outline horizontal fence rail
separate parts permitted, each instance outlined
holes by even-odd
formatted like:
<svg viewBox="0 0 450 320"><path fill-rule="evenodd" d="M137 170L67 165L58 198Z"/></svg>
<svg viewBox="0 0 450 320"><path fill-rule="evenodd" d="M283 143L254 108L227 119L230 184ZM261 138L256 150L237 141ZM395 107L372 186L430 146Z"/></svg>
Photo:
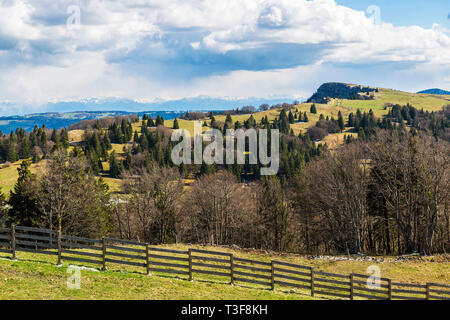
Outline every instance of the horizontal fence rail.
<svg viewBox="0 0 450 320"><path fill-rule="evenodd" d="M104 255L104 250L103 246L102 241L87 238L64 235L60 235L58 238L59 255L59 259L58 264L61 264L61 260L64 260L78 262L82 262L97 265L105 266Z"/></svg>
<svg viewBox="0 0 450 320"><path fill-rule="evenodd" d="M11 244L11 229L7 228L0 228L0 253L12 253Z"/></svg>
<svg viewBox="0 0 450 320"><path fill-rule="evenodd" d="M13 231L10 237L14 237L14 246L12 242L11 245L15 252L19 251L36 253L50 255L58 255L57 246L58 242L57 237L57 233L52 230L27 227L16 226Z"/></svg>
<svg viewBox="0 0 450 320"><path fill-rule="evenodd" d="M180 250L150 246L146 243L109 238L95 239L66 235L54 230L16 226L8 228L0 228L0 253L10 254L13 260L17 260L17 252L27 252L58 256L58 266L64 260L101 266L102 270L107 270L107 265L121 265L143 269L149 274L184 276L191 281L200 276L206 281L225 280L231 284L254 285L258 288L275 290L275 285L284 288L298 289L313 296L344 299L397 300L450 300L450 284L429 283L425 284L399 283L387 278L374 278L368 275L354 273L347 275L321 271L314 268L281 261L273 261L267 262L236 257L230 253L190 248L186 250Z"/></svg>
<svg viewBox="0 0 450 320"><path fill-rule="evenodd" d="M149 262L148 263L148 273L152 272L161 273L165 273L188 276L190 275L189 256L188 251L150 247L148 249Z"/></svg>
<svg viewBox="0 0 450 320"><path fill-rule="evenodd" d="M274 284L272 280L273 272L272 264L270 263L247 259L242 259L235 257L231 255L231 259L233 263L231 264L232 274L232 283L239 282L254 284L260 285L260 286L273 288Z"/></svg>

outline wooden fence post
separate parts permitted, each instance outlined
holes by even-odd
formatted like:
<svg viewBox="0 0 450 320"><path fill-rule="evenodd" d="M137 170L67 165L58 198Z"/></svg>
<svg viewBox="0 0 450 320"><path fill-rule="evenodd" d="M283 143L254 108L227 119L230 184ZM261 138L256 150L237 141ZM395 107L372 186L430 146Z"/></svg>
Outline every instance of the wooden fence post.
<svg viewBox="0 0 450 320"><path fill-rule="evenodd" d="M273 261L271 261L271 290L273 291L275 288L275 262Z"/></svg>
<svg viewBox="0 0 450 320"><path fill-rule="evenodd" d="M353 271L350 275L350 300L354 300L354 276Z"/></svg>
<svg viewBox="0 0 450 320"><path fill-rule="evenodd" d="M106 267L106 242L105 237L102 237L102 271L106 271L107 270Z"/></svg>
<svg viewBox="0 0 450 320"><path fill-rule="evenodd" d="M311 277L311 296L314 297L314 268L312 267L310 267Z"/></svg>
<svg viewBox="0 0 450 320"><path fill-rule="evenodd" d="M11 226L11 237L10 242L11 240L11 246L12 260L17 260L16 253L16 235L15 226L13 223Z"/></svg>
<svg viewBox="0 0 450 320"><path fill-rule="evenodd" d="M386 280L388 281L388 300L392 300L392 280L390 279Z"/></svg>
<svg viewBox="0 0 450 320"><path fill-rule="evenodd" d="M189 281L193 281L192 268L192 252L190 248L188 249L189 261Z"/></svg>
<svg viewBox="0 0 450 320"><path fill-rule="evenodd" d="M61 231L59 229L57 232L57 242L58 258L57 265L60 266L62 265L62 257L61 259L62 251L61 235Z"/></svg>
<svg viewBox="0 0 450 320"><path fill-rule="evenodd" d="M146 247L146 269L147 275L151 275L150 272L150 261L149 246L147 242Z"/></svg>
<svg viewBox="0 0 450 320"><path fill-rule="evenodd" d="M432 284L428 283L426 285L426 300L430 300L430 289L431 285Z"/></svg>
<svg viewBox="0 0 450 320"><path fill-rule="evenodd" d="M233 285L234 285L234 259L233 254L230 254L230 276L231 280L230 284Z"/></svg>

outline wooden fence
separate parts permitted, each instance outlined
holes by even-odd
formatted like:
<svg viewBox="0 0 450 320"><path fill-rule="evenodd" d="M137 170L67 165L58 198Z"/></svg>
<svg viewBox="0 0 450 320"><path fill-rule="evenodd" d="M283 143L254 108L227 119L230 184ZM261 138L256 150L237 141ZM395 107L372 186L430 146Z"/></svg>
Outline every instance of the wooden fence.
<svg viewBox="0 0 450 320"><path fill-rule="evenodd" d="M375 286L368 285L369 276L355 273L344 275L317 270L310 266L305 266L279 261L268 262L239 258L230 253L197 249L179 250L154 247L145 243L108 238L94 239L65 235L53 230L15 226L9 228L0 228L0 252L11 254L12 259L17 259L17 252L21 251L56 256L58 266L64 260L99 265L103 271L107 269L107 264L116 264L144 268L146 273L169 274L185 277L189 280L200 279L212 281L224 281L233 285L256 285L257 288L275 290L276 286L283 288L301 289L305 293L315 296L344 299L405 300L443 299L450 300L450 285L437 283L417 284L400 283L382 277Z"/></svg>

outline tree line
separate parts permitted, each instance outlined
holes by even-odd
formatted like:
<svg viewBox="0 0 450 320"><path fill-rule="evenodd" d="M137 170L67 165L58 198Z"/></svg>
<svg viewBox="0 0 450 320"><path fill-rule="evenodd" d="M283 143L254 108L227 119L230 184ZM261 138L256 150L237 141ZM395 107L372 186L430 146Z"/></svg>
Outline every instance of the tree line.
<svg viewBox="0 0 450 320"><path fill-rule="evenodd" d="M156 123L152 123L152 118L145 118L141 121L140 132L135 131L130 145L126 148L124 158L121 162L116 159L115 154L110 155L110 176L119 177L124 171L144 167L149 168L154 161L161 166L176 167L183 177L193 176L198 177L206 173L211 174L222 170L226 170L234 174L239 182L260 180L260 164L249 164L249 156L246 156L246 164L225 164L221 165L215 164L209 165L205 163L198 165L193 164L189 165L183 164L179 166L174 166L171 159L172 148L178 143L170 141L171 131L162 125L156 126ZM270 145L270 131L277 128L281 133L280 144L280 168L278 175L282 180L289 179L297 174L302 165L308 162L315 156L326 150L326 145L318 145L306 134L294 135L289 118L292 116L292 112L287 113L285 109L281 109L279 116L269 122L267 115L257 122L252 115L242 123L238 121L233 122L231 114L227 114L225 122L220 122L215 119L214 113L209 114L209 124L205 121L204 125L221 131L225 135L228 129L239 130L258 129L267 129ZM246 140L246 148L248 151L248 140ZM111 137L111 126L108 131ZM235 152L237 146L235 143Z"/></svg>
<svg viewBox="0 0 450 320"><path fill-rule="evenodd" d="M60 148L69 148L69 141L68 132L66 129L56 130L49 130L44 126L40 128L36 126L34 128L29 134L24 129L19 128L14 131L11 131L9 135L0 135L0 162L7 162L12 163L22 159L32 158L33 162L38 162Z"/></svg>

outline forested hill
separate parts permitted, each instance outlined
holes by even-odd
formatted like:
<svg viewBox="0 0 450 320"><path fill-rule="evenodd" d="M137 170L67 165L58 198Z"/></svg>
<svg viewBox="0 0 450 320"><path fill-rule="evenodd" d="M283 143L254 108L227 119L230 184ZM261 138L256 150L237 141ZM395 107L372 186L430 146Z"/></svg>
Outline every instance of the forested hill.
<svg viewBox="0 0 450 320"><path fill-rule="evenodd" d="M433 89L424 90L417 93L420 94L429 94L446 95L450 95L450 91L448 91L440 89L435 88Z"/></svg>
<svg viewBox="0 0 450 320"><path fill-rule="evenodd" d="M373 88L356 85L341 83L336 83L332 82L330 83L326 83L321 85L317 91L307 102L310 103L326 103L332 98L346 99L353 100L370 100L374 99L374 96L370 94L373 92L378 92L378 88Z"/></svg>

